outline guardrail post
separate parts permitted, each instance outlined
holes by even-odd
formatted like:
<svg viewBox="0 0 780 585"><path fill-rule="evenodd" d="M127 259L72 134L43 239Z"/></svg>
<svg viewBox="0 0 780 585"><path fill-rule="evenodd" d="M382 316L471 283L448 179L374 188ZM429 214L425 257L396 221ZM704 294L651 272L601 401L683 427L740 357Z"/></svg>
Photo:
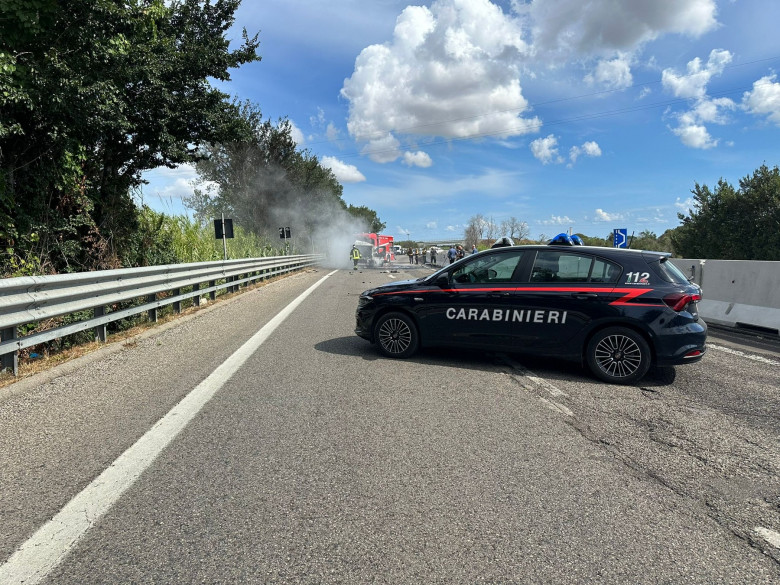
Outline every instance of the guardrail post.
<svg viewBox="0 0 780 585"><path fill-rule="evenodd" d="M201 295L197 295L191 298L193 298L193 303L195 307L200 307ZM200 283L195 283L192 288L192 292L197 292L200 288Z"/></svg>
<svg viewBox="0 0 780 585"><path fill-rule="evenodd" d="M176 315L177 314L181 313L181 301L175 301L173 304L173 311ZM181 293L179 288L175 288L177 289L173 289L173 295L178 297Z"/></svg>
<svg viewBox="0 0 780 585"><path fill-rule="evenodd" d="M217 300L216 299L216 292L217 291L213 290L209 293L209 297L211 301ZM211 280L210 282L209 280L209 287L213 287L217 285L215 280Z"/></svg>
<svg viewBox="0 0 780 585"><path fill-rule="evenodd" d="M2 355L2 366L3 370L10 369L15 377L18 373L18 351L13 352ZM3 329L0 333L0 337L2 341L12 340L17 338L17 327L10 327L12 328Z"/></svg>
<svg viewBox="0 0 780 585"><path fill-rule="evenodd" d="M106 324L102 324L95 327L94 331L95 333L95 341L105 343L107 339L107 328ZM105 306L99 306L94 308L94 317L97 318L105 315Z"/></svg>
<svg viewBox="0 0 780 585"><path fill-rule="evenodd" d="M158 320L158 311L156 307L148 310L148 319L155 324ZM156 294L154 293L147 296L146 300L150 303L156 301Z"/></svg>

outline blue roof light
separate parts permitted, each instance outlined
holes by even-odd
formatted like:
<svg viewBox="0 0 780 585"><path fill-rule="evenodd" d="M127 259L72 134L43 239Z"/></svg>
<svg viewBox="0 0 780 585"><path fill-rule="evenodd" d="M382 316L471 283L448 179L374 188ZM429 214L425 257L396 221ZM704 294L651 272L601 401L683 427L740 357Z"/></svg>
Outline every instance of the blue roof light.
<svg viewBox="0 0 780 585"><path fill-rule="evenodd" d="M570 246L574 245L574 243L569 235L565 233L560 233L548 242L548 245L566 245Z"/></svg>

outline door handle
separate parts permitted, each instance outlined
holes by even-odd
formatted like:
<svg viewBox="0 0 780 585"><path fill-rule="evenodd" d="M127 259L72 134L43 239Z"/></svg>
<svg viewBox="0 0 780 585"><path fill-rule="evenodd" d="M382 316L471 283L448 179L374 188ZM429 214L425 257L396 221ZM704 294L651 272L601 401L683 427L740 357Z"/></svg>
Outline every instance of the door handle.
<svg viewBox="0 0 780 585"><path fill-rule="evenodd" d="M572 293L572 297L579 300L584 300L595 299L599 298L597 293L588 293L582 292L580 293Z"/></svg>
<svg viewBox="0 0 780 585"><path fill-rule="evenodd" d="M492 298L494 298L509 297L511 293L507 292L503 292L499 293L489 293L488 296Z"/></svg>

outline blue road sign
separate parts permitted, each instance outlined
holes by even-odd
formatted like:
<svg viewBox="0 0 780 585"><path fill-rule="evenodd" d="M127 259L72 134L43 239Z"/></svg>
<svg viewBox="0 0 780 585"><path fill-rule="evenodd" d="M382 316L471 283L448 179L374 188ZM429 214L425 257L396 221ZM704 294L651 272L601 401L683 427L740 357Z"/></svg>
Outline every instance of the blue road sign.
<svg viewBox="0 0 780 585"><path fill-rule="evenodd" d="M613 247L620 248L627 248L627 229L614 229L613 233L614 235Z"/></svg>

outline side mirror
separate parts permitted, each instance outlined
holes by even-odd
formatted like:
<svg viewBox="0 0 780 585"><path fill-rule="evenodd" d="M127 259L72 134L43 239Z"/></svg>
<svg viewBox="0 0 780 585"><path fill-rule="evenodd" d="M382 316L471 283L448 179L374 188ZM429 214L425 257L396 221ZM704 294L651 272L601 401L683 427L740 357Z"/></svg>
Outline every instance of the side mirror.
<svg viewBox="0 0 780 585"><path fill-rule="evenodd" d="M443 274L438 277L437 278L434 283L437 286L441 288L447 288L451 285L450 284L449 278L447 274Z"/></svg>

